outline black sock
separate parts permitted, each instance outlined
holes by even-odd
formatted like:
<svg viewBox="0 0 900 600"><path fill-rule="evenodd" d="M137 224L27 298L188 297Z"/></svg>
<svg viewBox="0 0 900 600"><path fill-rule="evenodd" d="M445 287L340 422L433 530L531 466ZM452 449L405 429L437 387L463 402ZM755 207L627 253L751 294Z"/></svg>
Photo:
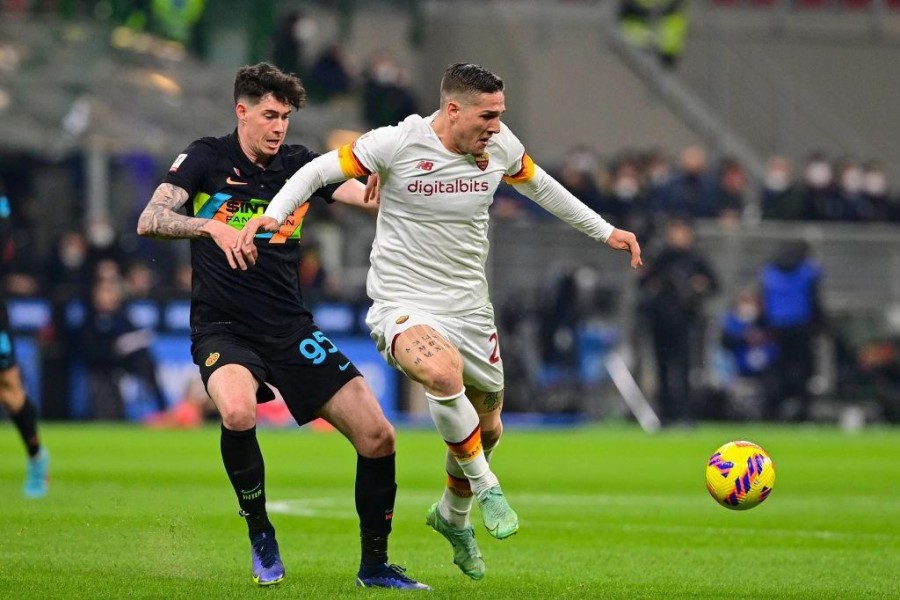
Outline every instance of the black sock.
<svg viewBox="0 0 900 600"><path fill-rule="evenodd" d="M32 457L36 456L40 450L40 443L37 431L37 413L33 405L26 396L23 406L18 413L11 413L10 417L17 428L25 444L29 456Z"/></svg>
<svg viewBox="0 0 900 600"><path fill-rule="evenodd" d="M237 496L242 516L246 517L250 534L274 529L268 519L265 506L264 463L261 451L257 440L255 427L244 431L231 431L223 425L221 431L221 453L225 468Z"/></svg>
<svg viewBox="0 0 900 600"><path fill-rule="evenodd" d="M388 537L391 531L394 503L397 489L395 477L395 454L380 458L368 458L358 455L355 490L356 508L360 519L362 564L367 565L385 564L388 560Z"/></svg>

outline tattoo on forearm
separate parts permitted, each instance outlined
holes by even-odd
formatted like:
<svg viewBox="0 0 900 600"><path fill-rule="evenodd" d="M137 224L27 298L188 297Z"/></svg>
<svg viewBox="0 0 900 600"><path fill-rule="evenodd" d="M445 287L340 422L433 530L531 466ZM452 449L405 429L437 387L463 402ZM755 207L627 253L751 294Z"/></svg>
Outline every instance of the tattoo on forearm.
<svg viewBox="0 0 900 600"><path fill-rule="evenodd" d="M138 230L141 234L159 238L186 238L199 237L205 235L200 229L207 223L207 219L191 217L176 212L184 206L188 199L187 191L177 186L164 183L157 188L148 204L140 216L138 223Z"/></svg>

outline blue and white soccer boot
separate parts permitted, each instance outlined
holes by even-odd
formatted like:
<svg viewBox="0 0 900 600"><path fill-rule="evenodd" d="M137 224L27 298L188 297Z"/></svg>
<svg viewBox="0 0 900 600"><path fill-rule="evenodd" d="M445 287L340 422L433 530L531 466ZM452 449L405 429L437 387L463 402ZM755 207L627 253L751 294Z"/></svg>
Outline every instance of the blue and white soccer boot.
<svg viewBox="0 0 900 600"><path fill-rule="evenodd" d="M253 581L261 586L273 585L283 581L285 574L285 570L281 559L278 545L274 531L251 534L251 548Z"/></svg>
<svg viewBox="0 0 900 600"><path fill-rule="evenodd" d="M385 563L380 565L362 565L357 575L357 586L366 588L371 587L418 591L431 591L430 586L420 583L406 576L404 568L398 565Z"/></svg>
<svg viewBox="0 0 900 600"><path fill-rule="evenodd" d="M28 498L40 498L46 496L48 492L49 468L49 453L45 448L41 448L38 454L28 459L26 471L26 477L23 489L24 495Z"/></svg>

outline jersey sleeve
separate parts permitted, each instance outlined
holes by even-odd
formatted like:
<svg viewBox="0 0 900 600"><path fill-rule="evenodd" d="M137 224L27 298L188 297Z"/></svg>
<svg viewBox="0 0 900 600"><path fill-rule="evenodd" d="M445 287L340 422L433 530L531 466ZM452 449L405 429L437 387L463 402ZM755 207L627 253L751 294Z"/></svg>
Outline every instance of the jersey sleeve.
<svg viewBox="0 0 900 600"><path fill-rule="evenodd" d="M551 213L572 226L593 238L600 241L606 242L614 230L613 226L579 200L563 186L539 167L531 163L532 175L519 181L514 181L515 189L537 203Z"/></svg>
<svg viewBox="0 0 900 600"><path fill-rule="evenodd" d="M197 191L201 189L204 177L208 174L215 161L216 151L208 141L201 139L189 145L187 149L176 157L164 178L164 182L177 186L187 191L189 197L193 197Z"/></svg>
<svg viewBox="0 0 900 600"><path fill-rule="evenodd" d="M311 195L310 200L317 198L324 200L328 204L334 203L333 194L344 182L337 182L324 185ZM321 154L305 147L298 147L300 150L299 159L298 161L301 166L321 156Z"/></svg>
<svg viewBox="0 0 900 600"><path fill-rule="evenodd" d="M512 185L526 183L535 177L535 164L525 150L524 146L518 138L504 125L502 125L501 135L502 145L506 155L506 160L507 168L503 178L504 182Z"/></svg>
<svg viewBox="0 0 900 600"><path fill-rule="evenodd" d="M372 130L364 134L352 143L340 148L339 153L342 171L349 177L358 177L375 173L380 173L387 169L400 145L401 137L401 128L397 126L390 126Z"/></svg>

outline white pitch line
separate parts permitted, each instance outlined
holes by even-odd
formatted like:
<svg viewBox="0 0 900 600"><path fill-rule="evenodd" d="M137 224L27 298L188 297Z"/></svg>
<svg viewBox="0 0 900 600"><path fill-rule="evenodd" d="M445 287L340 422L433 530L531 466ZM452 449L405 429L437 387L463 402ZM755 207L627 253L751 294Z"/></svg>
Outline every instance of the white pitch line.
<svg viewBox="0 0 900 600"><path fill-rule="evenodd" d="M798 530L739 527L711 527L680 525L658 525L623 522L604 524L595 521L588 526L595 529L619 531L627 533L645 532L669 533L683 535L688 534L720 535L738 532L777 538L807 538L840 541L845 540L896 541L897 536L889 534L861 532L844 532L825 530ZM267 509L272 513L305 518L345 520L354 520L358 518L353 503L346 498L335 496L319 496L314 498L267 501ZM524 494L517 497L517 506L528 505L584 506L601 504L632 505L639 499L645 501L647 496L630 496L594 495L563 496L536 494ZM524 524L549 529L572 529L585 530L585 521L564 521L524 518ZM434 500L434 494L405 494L401 503L405 507L419 504L423 505ZM670 505L673 498L667 497Z"/></svg>

